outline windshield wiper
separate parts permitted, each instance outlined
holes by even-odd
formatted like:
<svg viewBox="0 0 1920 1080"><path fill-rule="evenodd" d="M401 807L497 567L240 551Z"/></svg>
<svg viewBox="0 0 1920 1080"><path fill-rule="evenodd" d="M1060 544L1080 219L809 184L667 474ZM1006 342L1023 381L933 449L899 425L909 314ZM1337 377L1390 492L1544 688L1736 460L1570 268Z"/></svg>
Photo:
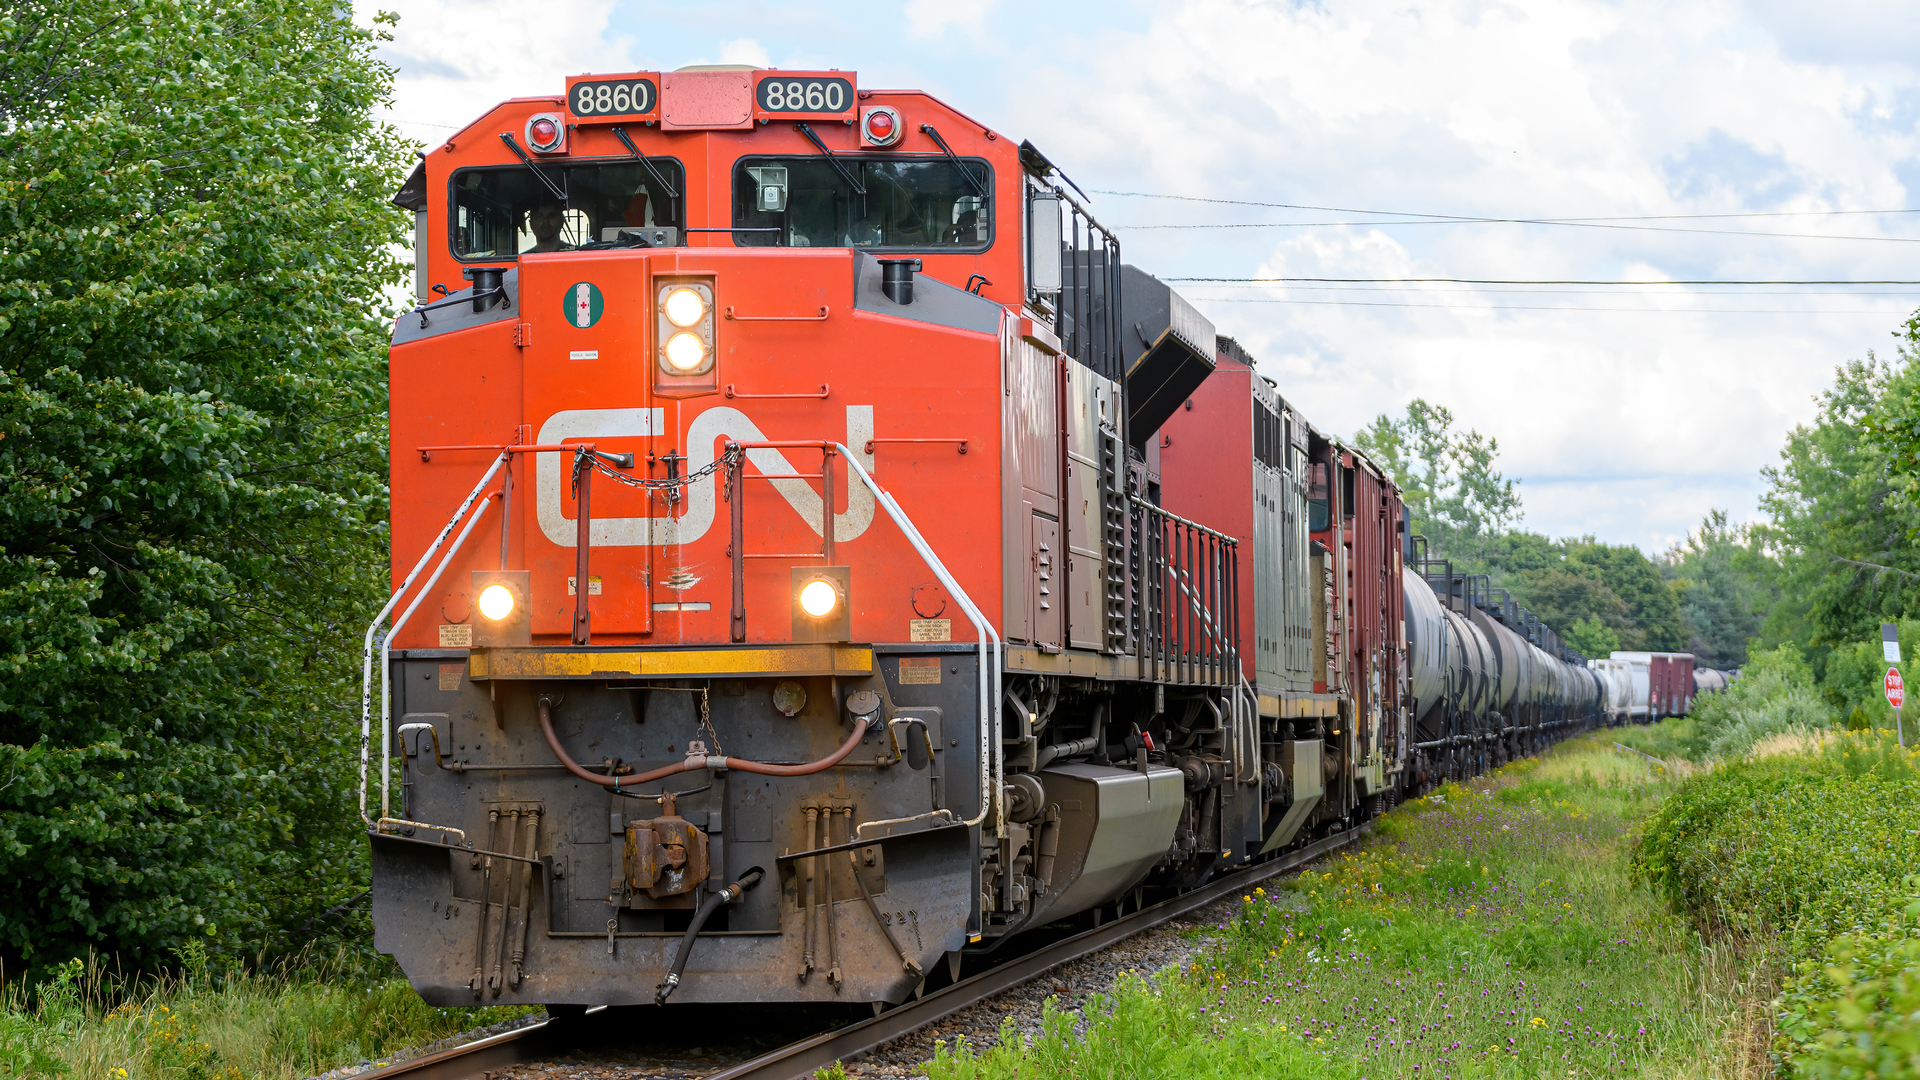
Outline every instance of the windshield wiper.
<svg viewBox="0 0 1920 1080"><path fill-rule="evenodd" d="M678 194L675 189L656 168L652 161L640 151L621 126L616 125L610 129L645 169L650 177L665 190L670 199L678 199ZM669 203L667 216L672 217L672 207Z"/></svg>
<svg viewBox="0 0 1920 1080"><path fill-rule="evenodd" d="M568 208L568 196L562 188L555 186L528 155L521 149L511 134L504 132L498 136L534 174L555 198L559 200L564 208Z"/></svg>
<svg viewBox="0 0 1920 1080"><path fill-rule="evenodd" d="M919 130L931 137L981 198L988 198L988 192L983 182L977 178L955 153L932 125L922 123Z"/></svg>
<svg viewBox="0 0 1920 1080"><path fill-rule="evenodd" d="M868 194L864 186L859 182L834 153L827 148L806 123L796 123L796 129L809 140L829 162L840 176L855 193L864 197Z"/></svg>

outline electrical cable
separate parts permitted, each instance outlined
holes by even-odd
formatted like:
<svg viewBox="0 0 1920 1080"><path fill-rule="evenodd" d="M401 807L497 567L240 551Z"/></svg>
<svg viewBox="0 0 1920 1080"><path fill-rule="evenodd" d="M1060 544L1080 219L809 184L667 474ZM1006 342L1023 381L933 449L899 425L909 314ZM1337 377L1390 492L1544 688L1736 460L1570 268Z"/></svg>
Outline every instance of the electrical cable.
<svg viewBox="0 0 1920 1080"><path fill-rule="evenodd" d="M1485 305L1344 300L1315 300L1271 298L1189 297L1189 301L1195 303L1257 303L1320 306L1356 306L1410 308L1426 308L1465 311L1554 311L1577 312L1641 312L1685 314L1729 313L1779 315L1814 315L1837 314L1886 316L1898 313L1887 310L1847 309L1747 309L1624 307L1589 307L1569 305Z"/></svg>
<svg viewBox="0 0 1920 1080"><path fill-rule="evenodd" d="M1139 224L1116 224L1109 227L1116 231L1307 228L1343 226L1363 226L1371 228L1412 225L1511 224L1545 225L1577 228L1755 237L1920 243L1920 237L1871 236L1843 234L1810 234L1764 231L1706 229L1665 226L1610 224L1595 222L1517 218L1509 219L1487 218L1483 219L1437 219L1433 220L1231 223Z"/></svg>
<svg viewBox="0 0 1920 1080"><path fill-rule="evenodd" d="M1561 285L1616 286L1691 285L1699 286L1836 285L1920 285L1920 280L1889 279L1845 280L1799 280L1691 279L1669 280L1647 279L1604 280L1592 279L1478 279L1455 277L1332 277L1271 276L1267 277L1160 277L1160 281L1176 283L1267 283L1402 284L1439 283L1488 285Z"/></svg>
<svg viewBox="0 0 1920 1080"><path fill-rule="evenodd" d="M1586 216L1541 216L1525 218L1492 217L1321 206L1095 189L1095 193L1130 197L1151 198L1190 202L1323 212L1372 214L1473 222L1598 222L1652 220L1682 220L1805 216L1869 215L1920 213L1920 208L1880 210L1857 210L1748 212L1713 214Z"/></svg>
<svg viewBox="0 0 1920 1080"><path fill-rule="evenodd" d="M1636 295L1678 297L1697 295L1690 292L1678 292L1631 288L1622 290L1482 287L1450 289L1360 285L1312 285L1290 284L1285 287L1286 292L1320 292L1411 293L1422 296L1476 296L1488 294L1622 296ZM1865 297L1881 296L1920 299L1920 292L1907 290L1891 291L1859 291L1775 290L1744 295L1767 296ZM1266 290L1266 286L1258 284L1238 284L1216 283L1216 287L1225 289Z"/></svg>

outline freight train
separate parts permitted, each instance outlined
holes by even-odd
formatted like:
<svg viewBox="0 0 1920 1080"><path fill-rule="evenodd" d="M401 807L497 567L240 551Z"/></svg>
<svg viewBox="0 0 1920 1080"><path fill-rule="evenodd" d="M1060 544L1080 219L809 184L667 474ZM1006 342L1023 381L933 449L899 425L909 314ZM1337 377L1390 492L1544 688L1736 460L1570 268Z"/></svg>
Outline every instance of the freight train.
<svg viewBox="0 0 1920 1080"><path fill-rule="evenodd" d="M897 1003L1034 928L1097 922L1363 822L1402 799L1526 754L1612 716L1606 683L1527 612L1411 535L1398 489L1373 461L1314 424L1181 294L1134 266L1050 159L923 92L863 88L854 72L721 68L569 77L562 94L505 101L425 154L393 201L413 215L416 306L396 320L390 354L392 597L365 634L361 809L371 843L376 940L431 1004L546 1003L556 1009L656 1001Z"/></svg>

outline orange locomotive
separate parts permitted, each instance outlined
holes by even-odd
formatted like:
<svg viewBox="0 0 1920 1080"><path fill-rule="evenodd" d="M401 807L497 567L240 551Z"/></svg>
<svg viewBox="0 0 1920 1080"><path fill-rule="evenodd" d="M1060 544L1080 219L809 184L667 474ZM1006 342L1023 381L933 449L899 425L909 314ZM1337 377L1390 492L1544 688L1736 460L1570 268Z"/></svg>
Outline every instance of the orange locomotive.
<svg viewBox="0 0 1920 1080"><path fill-rule="evenodd" d="M397 320L391 350L393 599L367 633L362 809L373 844L376 937L430 1002L897 1001L1026 928L1109 914L1375 814L1414 778L1399 577L1404 530L1396 492L1365 459L1310 429L1180 295L1130 266L1043 156L920 92L860 89L855 74L721 68L569 78L565 96L506 101L426 155L395 201L414 213L418 307Z"/></svg>

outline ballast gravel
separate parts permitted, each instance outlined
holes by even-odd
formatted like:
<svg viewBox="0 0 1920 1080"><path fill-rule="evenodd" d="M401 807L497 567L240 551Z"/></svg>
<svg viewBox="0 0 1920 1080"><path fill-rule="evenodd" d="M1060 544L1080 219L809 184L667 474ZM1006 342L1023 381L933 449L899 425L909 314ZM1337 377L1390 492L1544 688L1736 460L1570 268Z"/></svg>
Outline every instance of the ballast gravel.
<svg viewBox="0 0 1920 1080"><path fill-rule="evenodd" d="M1014 1030L1029 1037L1039 1033L1046 1000L1055 998L1056 1008L1079 1015L1091 996L1108 994L1123 975L1133 971L1150 977L1184 965L1213 939L1204 931L1224 926L1242 902L1238 896L1230 896L1110 946L1099 953L1063 965L1038 978L977 1003L956 1014L884 1045L844 1065L850 1076L865 1078L924 1078L924 1063L933 1057L936 1040L951 1044L962 1038L977 1053L999 1044L1003 1023L1010 1020Z"/></svg>

